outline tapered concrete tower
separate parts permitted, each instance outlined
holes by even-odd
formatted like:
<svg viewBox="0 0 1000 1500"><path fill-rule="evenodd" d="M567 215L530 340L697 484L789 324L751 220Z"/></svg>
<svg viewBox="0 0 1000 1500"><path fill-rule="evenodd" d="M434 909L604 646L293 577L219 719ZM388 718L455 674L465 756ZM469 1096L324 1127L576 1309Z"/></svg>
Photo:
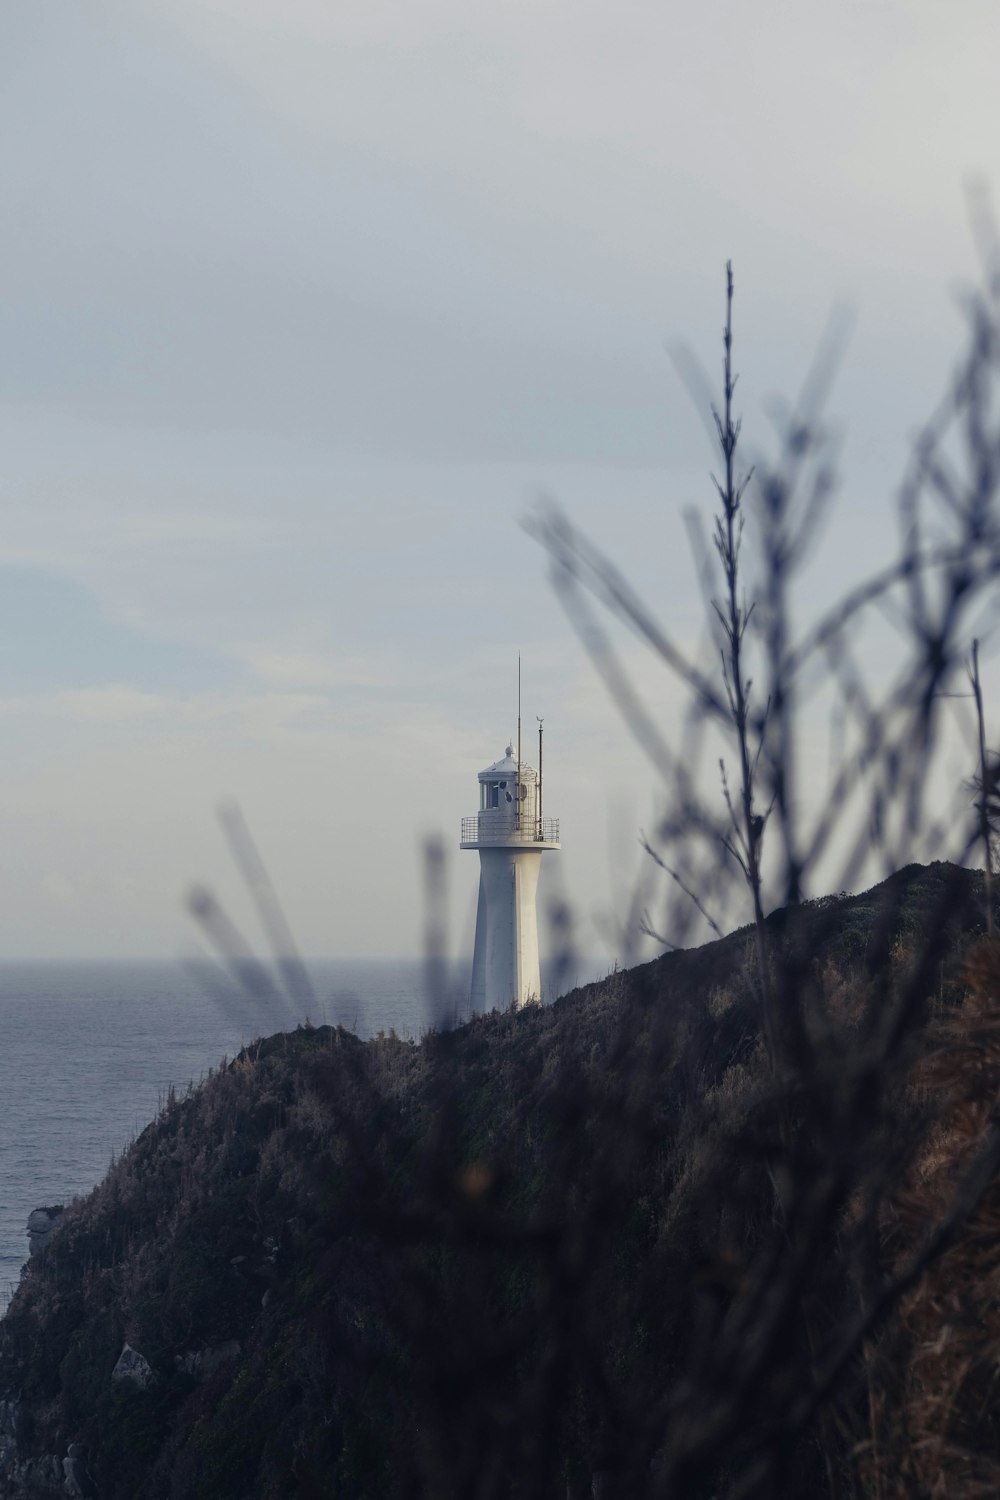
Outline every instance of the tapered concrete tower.
<svg viewBox="0 0 1000 1500"><path fill-rule="evenodd" d="M541 998L536 902L537 884L542 852L559 848L559 820L542 818L541 773L515 757L514 747L508 744L505 757L479 773L480 807L478 814L462 820L461 848L480 851L480 880L471 993L473 1010L505 1008L513 1002L521 1006Z"/></svg>

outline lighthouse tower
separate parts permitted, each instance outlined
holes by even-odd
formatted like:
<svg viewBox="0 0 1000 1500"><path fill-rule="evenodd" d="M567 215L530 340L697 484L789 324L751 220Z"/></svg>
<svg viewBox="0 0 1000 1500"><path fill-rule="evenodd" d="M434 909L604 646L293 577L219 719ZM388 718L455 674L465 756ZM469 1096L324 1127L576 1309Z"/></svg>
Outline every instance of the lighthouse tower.
<svg viewBox="0 0 1000 1500"><path fill-rule="evenodd" d="M541 772L515 757L513 745L507 745L505 756L479 773L480 805L478 814L462 819L461 848L480 851L480 881L471 992L473 1010L505 1008L513 1002L520 1006L541 998L536 902L537 884L542 852L559 848L559 820L543 818ZM541 766L541 729L539 735L539 761Z"/></svg>

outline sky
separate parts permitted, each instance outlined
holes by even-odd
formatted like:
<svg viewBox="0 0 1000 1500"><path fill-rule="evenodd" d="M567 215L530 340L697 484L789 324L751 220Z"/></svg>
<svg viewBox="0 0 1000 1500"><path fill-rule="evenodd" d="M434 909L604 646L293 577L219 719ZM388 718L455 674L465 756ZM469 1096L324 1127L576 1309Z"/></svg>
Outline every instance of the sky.
<svg viewBox="0 0 1000 1500"><path fill-rule="evenodd" d="M259 943L216 813L221 801L238 801L304 952L320 955L414 955L422 948L422 841L438 833L447 844L452 944L469 946L477 879L474 854L457 851L459 819L478 806L477 776L515 734L517 655L522 657L525 748L545 716L546 811L562 819L563 852L547 857L546 891L569 896L585 951L616 957L642 830L657 816L656 780L615 714L551 587L545 554L524 523L551 499L614 558L681 640L696 640L705 616L688 555L684 513L711 506L711 451L670 353L681 341L717 372L726 260L735 263L737 360L746 443L767 451L775 398L795 394L835 310L848 309L852 327L828 406L842 439L840 505L820 562L831 587L890 544L892 496L915 431L938 397L962 343L961 289L977 276L966 196L971 181L996 182L998 10L994 0L844 0L672 3L661 0L335 0L7 0L0 12L0 906L0 957L170 956L193 942L184 892L208 884ZM680 711L674 688L638 655L638 677L667 720Z"/></svg>

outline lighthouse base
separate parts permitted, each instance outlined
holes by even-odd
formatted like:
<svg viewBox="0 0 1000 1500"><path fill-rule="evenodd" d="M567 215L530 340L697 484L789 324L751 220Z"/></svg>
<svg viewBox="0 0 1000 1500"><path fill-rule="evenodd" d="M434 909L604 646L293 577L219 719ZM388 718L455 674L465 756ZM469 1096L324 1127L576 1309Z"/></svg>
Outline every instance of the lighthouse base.
<svg viewBox="0 0 1000 1500"><path fill-rule="evenodd" d="M480 850L481 869L471 992L473 1010L505 1009L512 1004L524 1005L541 999L536 906L536 894L542 851L521 848L498 847Z"/></svg>

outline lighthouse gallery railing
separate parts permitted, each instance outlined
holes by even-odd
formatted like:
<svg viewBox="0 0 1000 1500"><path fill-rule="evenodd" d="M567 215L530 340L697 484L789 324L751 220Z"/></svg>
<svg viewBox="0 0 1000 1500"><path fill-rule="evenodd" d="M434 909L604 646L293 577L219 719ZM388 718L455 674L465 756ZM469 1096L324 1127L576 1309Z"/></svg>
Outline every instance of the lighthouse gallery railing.
<svg viewBox="0 0 1000 1500"><path fill-rule="evenodd" d="M514 816L498 818L496 810L487 810L487 812L463 818L461 824L461 843L468 844L552 843L557 844L560 838L560 819L547 818L539 819L522 818L518 827Z"/></svg>

